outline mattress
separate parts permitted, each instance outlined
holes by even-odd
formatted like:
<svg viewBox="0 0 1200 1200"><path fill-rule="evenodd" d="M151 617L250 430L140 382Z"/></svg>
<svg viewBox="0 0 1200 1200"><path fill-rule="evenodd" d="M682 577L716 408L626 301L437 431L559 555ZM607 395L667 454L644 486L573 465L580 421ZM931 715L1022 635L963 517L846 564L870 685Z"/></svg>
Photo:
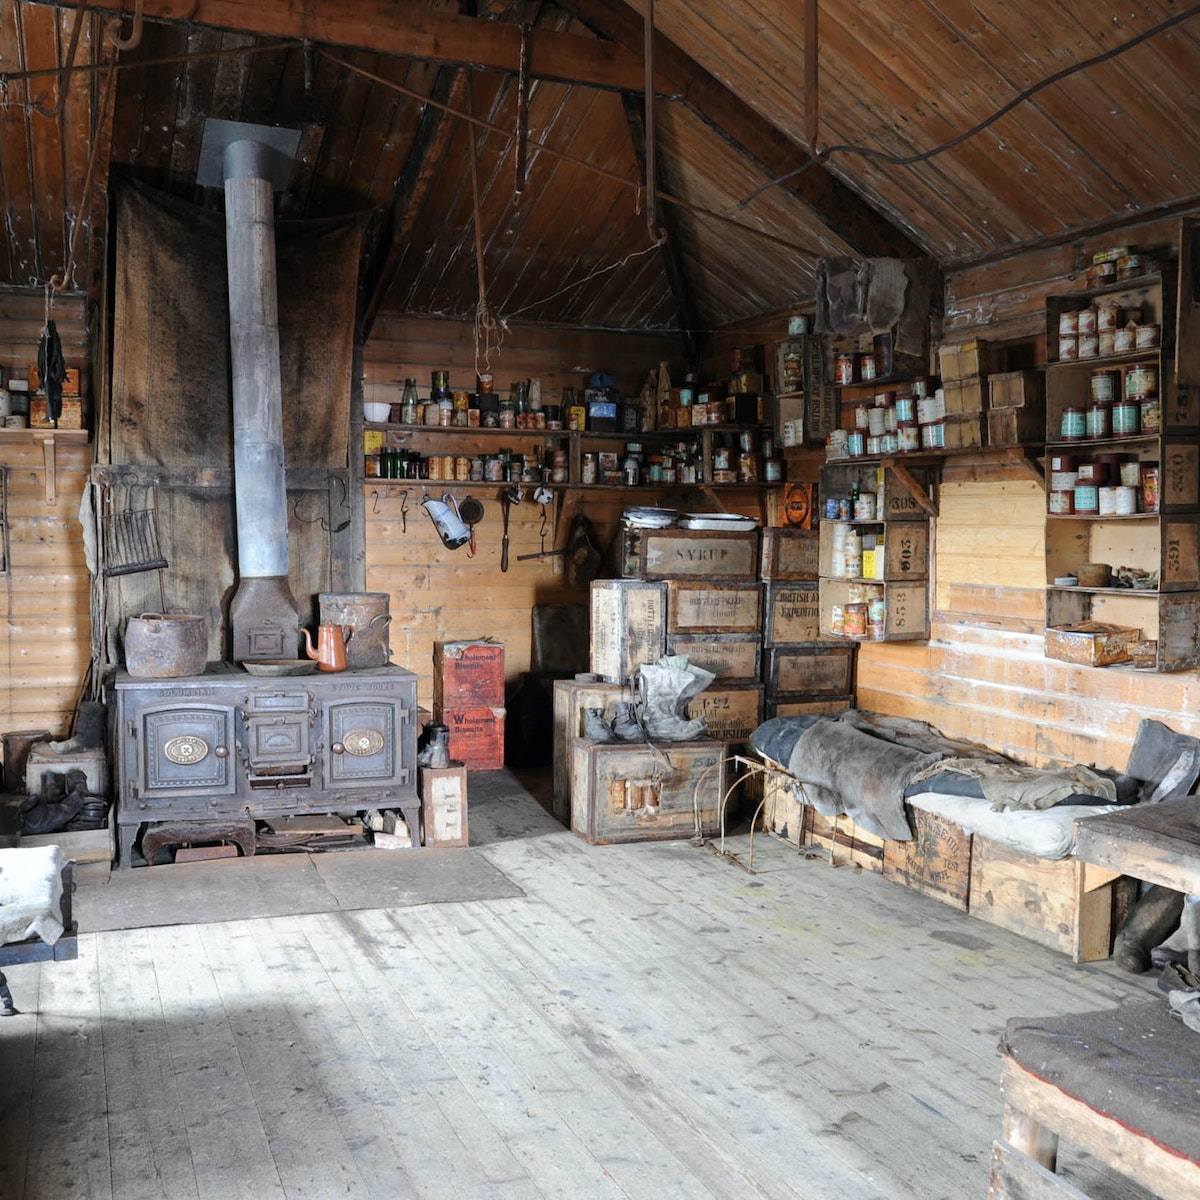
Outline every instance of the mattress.
<svg viewBox="0 0 1200 1200"><path fill-rule="evenodd" d="M1075 822L1079 819L1111 812L1127 806L1121 805L1059 805L1045 810L1026 810L994 811L986 799L951 795L934 792L919 792L906 797L907 803L962 826L969 833L974 833L1021 853L1044 859L1063 859L1075 852Z"/></svg>

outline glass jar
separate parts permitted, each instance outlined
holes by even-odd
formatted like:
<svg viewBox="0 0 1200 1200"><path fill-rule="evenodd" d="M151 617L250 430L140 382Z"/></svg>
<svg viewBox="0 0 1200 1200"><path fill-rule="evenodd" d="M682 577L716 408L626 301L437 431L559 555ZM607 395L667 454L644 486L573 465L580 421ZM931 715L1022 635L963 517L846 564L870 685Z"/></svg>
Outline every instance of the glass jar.
<svg viewBox="0 0 1200 1200"><path fill-rule="evenodd" d="M401 403L400 422L404 424L413 425L417 424L419 420L419 402L415 378L410 377L405 380Z"/></svg>

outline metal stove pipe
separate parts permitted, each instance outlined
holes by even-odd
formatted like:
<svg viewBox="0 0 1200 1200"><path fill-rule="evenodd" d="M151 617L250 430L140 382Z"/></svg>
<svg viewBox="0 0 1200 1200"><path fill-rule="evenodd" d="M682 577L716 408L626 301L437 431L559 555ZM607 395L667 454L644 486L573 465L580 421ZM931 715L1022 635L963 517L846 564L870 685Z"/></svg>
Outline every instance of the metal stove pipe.
<svg viewBox="0 0 1200 1200"><path fill-rule="evenodd" d="M296 657L299 646L300 612L289 586L287 503L284 469L273 194L269 163L272 150L262 143L249 139L228 143L223 158L231 345L236 516L239 578L230 607L234 661Z"/></svg>

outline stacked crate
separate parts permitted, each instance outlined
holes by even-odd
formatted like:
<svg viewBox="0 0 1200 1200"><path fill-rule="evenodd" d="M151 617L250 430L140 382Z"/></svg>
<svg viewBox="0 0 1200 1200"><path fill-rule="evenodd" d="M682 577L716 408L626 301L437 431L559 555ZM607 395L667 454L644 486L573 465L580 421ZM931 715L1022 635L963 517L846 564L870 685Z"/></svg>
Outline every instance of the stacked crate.
<svg viewBox="0 0 1200 1200"><path fill-rule="evenodd" d="M434 649L434 719L448 727L450 757L470 769L498 769L504 766L505 680L503 645L487 641L436 642Z"/></svg>
<svg viewBox="0 0 1200 1200"><path fill-rule="evenodd" d="M761 564L764 593L764 677L768 716L836 713L855 705L856 642L822 640L820 629L819 578L819 531L770 527L764 531Z"/></svg>
<svg viewBox="0 0 1200 1200"><path fill-rule="evenodd" d="M949 450L974 448L985 444L987 432L986 409L988 376L1005 369L1004 348L999 344L978 339L957 343L943 343L939 349L939 366L945 403L945 448Z"/></svg>
<svg viewBox="0 0 1200 1200"><path fill-rule="evenodd" d="M1044 378L1039 371L1014 371L991 375L989 382L989 405L987 415L988 444L995 446L1015 446L1041 444L1045 441L1045 424L1046 416Z"/></svg>

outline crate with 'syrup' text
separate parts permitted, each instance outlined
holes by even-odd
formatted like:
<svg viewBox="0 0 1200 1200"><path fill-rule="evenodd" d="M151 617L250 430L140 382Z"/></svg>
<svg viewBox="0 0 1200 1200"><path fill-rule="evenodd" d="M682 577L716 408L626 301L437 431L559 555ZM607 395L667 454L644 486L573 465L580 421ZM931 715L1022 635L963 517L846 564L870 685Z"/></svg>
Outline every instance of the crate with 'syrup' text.
<svg viewBox="0 0 1200 1200"><path fill-rule="evenodd" d="M767 646L815 641L821 637L818 583L795 583L770 581L765 584L764 642Z"/></svg>
<svg viewBox="0 0 1200 1200"><path fill-rule="evenodd" d="M706 736L728 742L744 743L762 722L763 690L762 686L724 687L712 685L687 702L685 714L689 719L702 718L706 721Z"/></svg>
<svg viewBox="0 0 1200 1200"><path fill-rule="evenodd" d="M504 764L504 731L506 710L502 707L482 707L469 709L445 709L439 713L440 720L449 728L449 751L452 759L462 762L467 769L489 770L502 768Z"/></svg>
<svg viewBox="0 0 1200 1200"><path fill-rule="evenodd" d="M819 574L819 533L817 529L766 528L762 533L762 546L760 562L760 572L763 580L816 580Z"/></svg>
<svg viewBox="0 0 1200 1200"><path fill-rule="evenodd" d="M452 765L446 768L419 768L419 783L425 846L468 846L467 787L466 767L462 765Z"/></svg>
<svg viewBox="0 0 1200 1200"><path fill-rule="evenodd" d="M697 811L702 836L713 836L720 828L719 808L725 791L726 749L723 742L709 739L686 742L662 742L652 746L634 743L595 743L576 738L571 746L571 830L592 844L687 838L697 833Z"/></svg>
<svg viewBox="0 0 1200 1200"><path fill-rule="evenodd" d="M639 550L639 575L646 579L756 580L758 568L758 531L711 532L702 530L650 529L642 531Z"/></svg>
<svg viewBox="0 0 1200 1200"><path fill-rule="evenodd" d="M755 682L760 678L761 664L761 639L756 635L728 634L672 634L667 637L667 654L686 656L691 663L713 673L720 683Z"/></svg>
<svg viewBox="0 0 1200 1200"><path fill-rule="evenodd" d="M590 593L590 669L608 683L624 683L631 679L640 665L657 661L665 653L667 612L665 583L631 579L593 581Z"/></svg>
<svg viewBox="0 0 1200 1200"><path fill-rule="evenodd" d="M761 628L761 586L757 583L710 583L672 580L667 583L668 607L668 632L673 633L758 633Z"/></svg>
<svg viewBox="0 0 1200 1200"><path fill-rule="evenodd" d="M434 709L467 709L503 706L505 699L504 645L482 640L449 641L434 644Z"/></svg>
<svg viewBox="0 0 1200 1200"><path fill-rule="evenodd" d="M797 699L813 699L819 697L845 697L855 691L856 645L824 643L774 647L768 651L767 681L769 694L778 702L786 697Z"/></svg>

